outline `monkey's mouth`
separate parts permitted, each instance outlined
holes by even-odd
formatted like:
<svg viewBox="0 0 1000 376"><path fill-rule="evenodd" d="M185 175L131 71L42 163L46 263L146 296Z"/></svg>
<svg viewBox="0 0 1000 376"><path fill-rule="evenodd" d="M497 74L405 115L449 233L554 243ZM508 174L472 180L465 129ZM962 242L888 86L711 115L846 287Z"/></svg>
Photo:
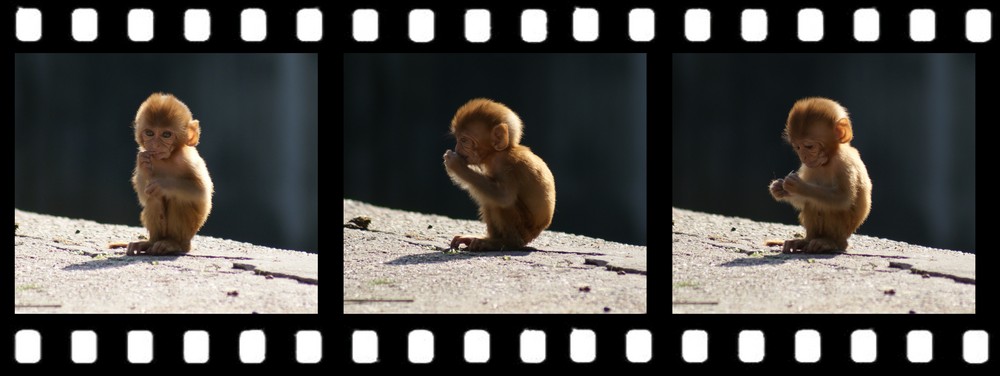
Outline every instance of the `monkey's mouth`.
<svg viewBox="0 0 1000 376"><path fill-rule="evenodd" d="M457 154L467 163L471 164L475 164L475 163L470 157L465 155L461 153L456 151L456 155Z"/></svg>
<svg viewBox="0 0 1000 376"><path fill-rule="evenodd" d="M804 164L808 167L812 168L816 168L824 166L828 161L826 158L819 158L809 162L804 162Z"/></svg>

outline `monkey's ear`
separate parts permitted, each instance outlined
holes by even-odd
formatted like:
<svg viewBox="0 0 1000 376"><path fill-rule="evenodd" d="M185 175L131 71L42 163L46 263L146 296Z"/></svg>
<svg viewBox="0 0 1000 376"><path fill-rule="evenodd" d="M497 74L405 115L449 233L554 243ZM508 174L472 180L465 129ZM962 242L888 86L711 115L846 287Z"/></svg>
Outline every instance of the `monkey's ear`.
<svg viewBox="0 0 1000 376"><path fill-rule="evenodd" d="M496 126L492 129L491 133L493 144L494 149L497 151L506 150L509 144L509 140L508 125L505 123L501 123Z"/></svg>
<svg viewBox="0 0 1000 376"><path fill-rule="evenodd" d="M194 146L198 145L200 137L200 124L198 120L192 120L187 124L187 128L188 138L186 144L189 146Z"/></svg>
<svg viewBox="0 0 1000 376"><path fill-rule="evenodd" d="M848 118L843 118L838 120L835 127L836 131L837 138L840 143L845 143L850 142L853 138L853 133L851 123Z"/></svg>

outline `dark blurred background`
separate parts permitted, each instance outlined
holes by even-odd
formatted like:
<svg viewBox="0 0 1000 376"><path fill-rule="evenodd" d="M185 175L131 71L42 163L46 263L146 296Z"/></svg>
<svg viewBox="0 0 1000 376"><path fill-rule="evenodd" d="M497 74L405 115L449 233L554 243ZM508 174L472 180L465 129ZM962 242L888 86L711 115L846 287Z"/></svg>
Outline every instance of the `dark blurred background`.
<svg viewBox="0 0 1000 376"><path fill-rule="evenodd" d="M672 203L675 207L797 225L797 216L790 205L773 201L766 188L771 179L782 177L800 166L797 157L780 136L793 102L806 96L824 96L838 101L849 110L854 126L854 140L873 182L873 211L857 233L918 244L975 252L975 56L966 54L673 54L672 119Z"/></svg>
<svg viewBox="0 0 1000 376"><path fill-rule="evenodd" d="M445 150L454 148L454 139L448 135L450 121L458 108L470 99L486 96L510 106L525 122L523 142L545 161L555 176L557 195L555 216L550 229L634 244L646 245L646 56L642 54L348 54L344 56L344 197L388 207L476 220L477 208L468 195L450 181L441 162Z"/></svg>
<svg viewBox="0 0 1000 376"><path fill-rule="evenodd" d="M198 150L207 163L215 188L212 213L200 234L282 248L318 252L317 153L318 104L317 57L313 54L16 54L14 67L15 169L15 208L41 213L138 226L141 208L130 182L137 150L131 125L138 107L152 92L169 92L187 104L203 128Z"/></svg>

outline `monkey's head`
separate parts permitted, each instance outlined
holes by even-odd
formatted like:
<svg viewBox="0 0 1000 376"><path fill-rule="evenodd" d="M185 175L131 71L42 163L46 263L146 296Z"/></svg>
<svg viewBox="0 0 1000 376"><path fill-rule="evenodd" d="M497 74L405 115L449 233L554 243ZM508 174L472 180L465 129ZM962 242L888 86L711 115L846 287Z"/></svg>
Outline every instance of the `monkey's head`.
<svg viewBox="0 0 1000 376"><path fill-rule="evenodd" d="M511 109L500 103L488 99L480 98L471 100L458 109L451 123L451 131L456 139L455 152L462 156L471 164L482 164L494 154L519 144L522 134L523 125L520 119Z"/></svg>
<svg viewBox="0 0 1000 376"><path fill-rule="evenodd" d="M840 144L848 144L853 138L852 126L846 110L841 105L834 101L826 98L813 97L799 100L793 106L788 117L783 137L794 149L802 163L811 168L817 168L825 165L838 153Z"/></svg>
<svg viewBox="0 0 1000 376"><path fill-rule="evenodd" d="M161 93L154 93L144 101L138 109L134 123L136 141L142 150L152 151L157 159L167 159L176 151L186 146L197 146L200 136L200 125L198 120L194 120L191 112L186 105L172 95Z"/></svg>

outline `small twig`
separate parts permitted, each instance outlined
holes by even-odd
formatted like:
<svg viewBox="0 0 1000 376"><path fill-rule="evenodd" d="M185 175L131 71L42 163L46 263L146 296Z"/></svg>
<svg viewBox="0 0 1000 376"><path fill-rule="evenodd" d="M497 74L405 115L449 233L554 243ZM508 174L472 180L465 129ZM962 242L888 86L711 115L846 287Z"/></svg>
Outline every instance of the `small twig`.
<svg viewBox="0 0 1000 376"><path fill-rule="evenodd" d="M206 255L189 254L185 254L184 257L203 258L219 259L238 260L254 260L250 257L230 256Z"/></svg>
<svg viewBox="0 0 1000 376"><path fill-rule="evenodd" d="M15 308L60 308L63 306L60 304L17 304L16 303Z"/></svg>
<svg viewBox="0 0 1000 376"><path fill-rule="evenodd" d="M883 255L872 254L850 253L838 253L838 254L846 256L870 257L880 258L893 259L909 259L910 257L905 256Z"/></svg>
<svg viewBox="0 0 1000 376"><path fill-rule="evenodd" d="M547 253L568 254L584 256L606 256L606 254L594 252L584 252L562 251L547 250L535 249L530 248L525 251L534 252Z"/></svg>
<svg viewBox="0 0 1000 376"><path fill-rule="evenodd" d="M443 252L447 251L451 249L450 247L446 247L438 246L437 243L427 242L416 240L404 239L400 239L404 242L419 246L433 247L438 251ZM397 233L392 235L398 235Z"/></svg>
<svg viewBox="0 0 1000 376"><path fill-rule="evenodd" d="M415 301L412 299L344 299L344 303L411 303Z"/></svg>

